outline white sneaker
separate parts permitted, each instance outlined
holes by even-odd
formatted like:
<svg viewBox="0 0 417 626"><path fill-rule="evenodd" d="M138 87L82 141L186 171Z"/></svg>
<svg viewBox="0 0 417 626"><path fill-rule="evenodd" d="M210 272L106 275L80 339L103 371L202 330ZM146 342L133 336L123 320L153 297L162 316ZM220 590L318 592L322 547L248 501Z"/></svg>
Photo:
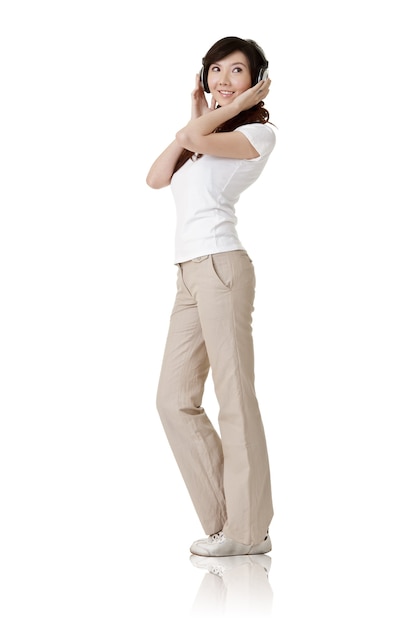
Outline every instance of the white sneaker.
<svg viewBox="0 0 417 626"><path fill-rule="evenodd" d="M247 555L264 554L272 550L272 546L268 531L263 541L257 544L250 544L248 545L240 543L228 538L220 531L204 539L195 541L190 548L191 553L201 556L236 556Z"/></svg>

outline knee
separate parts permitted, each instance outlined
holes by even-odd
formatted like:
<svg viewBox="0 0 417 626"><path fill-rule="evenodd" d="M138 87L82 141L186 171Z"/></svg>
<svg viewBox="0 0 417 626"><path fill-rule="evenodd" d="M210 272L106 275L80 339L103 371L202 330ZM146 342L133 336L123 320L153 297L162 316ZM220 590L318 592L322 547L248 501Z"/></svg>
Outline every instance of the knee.
<svg viewBox="0 0 417 626"><path fill-rule="evenodd" d="M156 407L161 420L165 425L169 419L176 411L176 404L174 394L167 389L160 385L158 388L156 398Z"/></svg>
<svg viewBox="0 0 417 626"><path fill-rule="evenodd" d="M161 421L165 427L177 428L178 423L203 414L204 410L192 395L186 394L177 389L170 386L165 387L159 384L156 397L156 407Z"/></svg>

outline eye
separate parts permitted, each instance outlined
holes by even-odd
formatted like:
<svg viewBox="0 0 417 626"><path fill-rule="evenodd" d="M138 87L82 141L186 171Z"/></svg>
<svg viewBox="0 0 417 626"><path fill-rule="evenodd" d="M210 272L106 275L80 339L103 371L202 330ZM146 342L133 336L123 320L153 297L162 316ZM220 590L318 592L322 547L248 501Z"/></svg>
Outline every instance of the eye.
<svg viewBox="0 0 417 626"><path fill-rule="evenodd" d="M235 67L233 70L234 73L238 73L242 72L242 68L238 67Z"/></svg>
<svg viewBox="0 0 417 626"><path fill-rule="evenodd" d="M211 71L216 72L220 71L220 68L217 66L213 66L209 69L211 69Z"/></svg>

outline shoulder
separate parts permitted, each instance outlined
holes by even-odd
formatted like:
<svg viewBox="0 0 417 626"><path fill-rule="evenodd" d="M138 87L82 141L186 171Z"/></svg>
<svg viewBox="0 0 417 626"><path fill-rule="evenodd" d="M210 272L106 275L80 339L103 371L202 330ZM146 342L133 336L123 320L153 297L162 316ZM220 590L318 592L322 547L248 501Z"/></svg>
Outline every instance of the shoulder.
<svg viewBox="0 0 417 626"><path fill-rule="evenodd" d="M260 123L254 123L250 124L247 124L237 127L234 132L239 132L243 133L256 149L260 155L269 155L276 143L276 136L275 131L272 125L268 123L264 124Z"/></svg>

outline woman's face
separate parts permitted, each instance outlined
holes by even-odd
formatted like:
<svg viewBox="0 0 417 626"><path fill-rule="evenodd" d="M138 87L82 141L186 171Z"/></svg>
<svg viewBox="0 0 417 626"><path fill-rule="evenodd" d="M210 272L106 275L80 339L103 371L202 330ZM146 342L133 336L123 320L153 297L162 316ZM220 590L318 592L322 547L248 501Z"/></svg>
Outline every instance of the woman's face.
<svg viewBox="0 0 417 626"><path fill-rule="evenodd" d="M240 94L248 89L252 86L251 74L251 70L248 59L242 51L237 51L232 53L218 62L210 65L208 71L207 80L210 91L219 105L224 106L230 103Z"/></svg>

